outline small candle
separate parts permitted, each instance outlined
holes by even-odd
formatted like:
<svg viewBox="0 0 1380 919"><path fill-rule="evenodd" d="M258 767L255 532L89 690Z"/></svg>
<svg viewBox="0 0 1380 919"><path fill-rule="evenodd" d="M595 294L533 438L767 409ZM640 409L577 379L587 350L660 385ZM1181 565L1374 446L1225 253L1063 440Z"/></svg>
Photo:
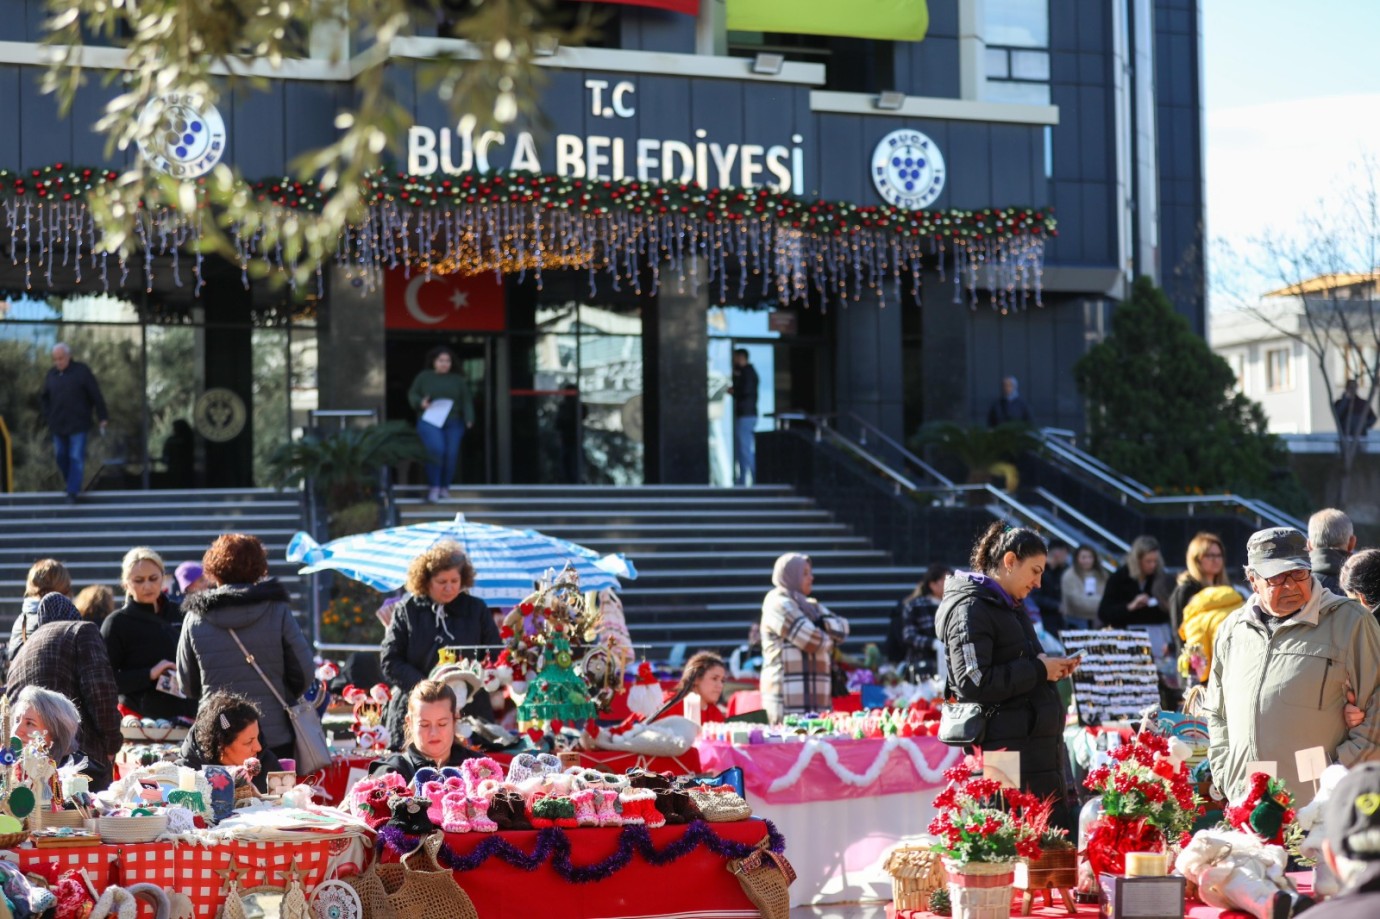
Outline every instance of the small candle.
<svg viewBox="0 0 1380 919"><path fill-rule="evenodd" d="M1125 860L1125 877L1163 877L1166 873L1166 856L1160 853L1133 853L1126 853Z"/></svg>
<svg viewBox="0 0 1380 919"><path fill-rule="evenodd" d="M683 707L684 717L699 726L702 720L702 698L698 693L690 692L685 697L683 701Z"/></svg>
<svg viewBox="0 0 1380 919"><path fill-rule="evenodd" d="M185 791L195 791L196 787L194 770L184 767L179 769L179 789Z"/></svg>

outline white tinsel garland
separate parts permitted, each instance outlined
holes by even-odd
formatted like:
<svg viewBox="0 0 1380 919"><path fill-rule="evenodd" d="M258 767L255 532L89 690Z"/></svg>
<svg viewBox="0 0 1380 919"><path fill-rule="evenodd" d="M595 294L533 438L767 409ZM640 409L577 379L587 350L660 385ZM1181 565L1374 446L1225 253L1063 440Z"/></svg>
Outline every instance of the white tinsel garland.
<svg viewBox="0 0 1380 919"><path fill-rule="evenodd" d="M812 739L805 742L795 763L790 770L775 779L767 790L773 793L790 788L799 780L814 758L820 755L838 780L853 786L864 787L873 784L881 775L893 751L899 749L906 753L919 776L927 783L940 784L943 780L943 773L959 759L961 752L958 748L948 747L940 763L934 768L930 767L918 745L912 739L891 737L885 739L872 765L863 774L855 773L840 763L837 751L833 743Z"/></svg>

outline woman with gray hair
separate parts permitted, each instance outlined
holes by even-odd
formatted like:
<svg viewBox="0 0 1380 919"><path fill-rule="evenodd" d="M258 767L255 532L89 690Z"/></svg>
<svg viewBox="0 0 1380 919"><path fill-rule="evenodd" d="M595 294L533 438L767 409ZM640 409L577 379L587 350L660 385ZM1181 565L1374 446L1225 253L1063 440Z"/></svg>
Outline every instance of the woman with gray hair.
<svg viewBox="0 0 1380 919"><path fill-rule="evenodd" d="M807 555L788 552L776 561L772 577L774 588L764 598L761 623L763 657L760 684L763 705L772 723L779 723L785 714L829 710L832 706L831 679L833 650L849 636L849 623L809 596L814 582L812 563Z"/></svg>
<svg viewBox="0 0 1380 919"><path fill-rule="evenodd" d="M80 715L75 705L64 695L31 684L22 689L11 706L12 734L26 744L35 734L44 733L48 737L50 756L61 766L85 760L85 755L78 750L77 737L80 724Z"/></svg>

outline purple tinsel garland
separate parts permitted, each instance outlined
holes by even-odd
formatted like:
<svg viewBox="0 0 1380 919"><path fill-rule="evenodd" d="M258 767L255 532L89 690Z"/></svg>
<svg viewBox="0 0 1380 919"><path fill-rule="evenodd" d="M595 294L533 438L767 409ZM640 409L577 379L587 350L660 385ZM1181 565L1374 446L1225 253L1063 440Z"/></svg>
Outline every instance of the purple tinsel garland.
<svg viewBox="0 0 1380 919"><path fill-rule="evenodd" d="M660 866L669 864L689 854L702 845L724 859L736 859L748 856L759 847L719 837L706 821L698 820L690 823L681 838L658 850L646 825L627 825L621 829L617 850L605 860L589 865L578 866L571 863L571 842L564 828L552 827L538 831L536 848L529 855L498 834L488 834L469 856L456 855L448 846L442 846L437 859L441 865L454 871L473 871L495 856L524 871L535 871L548 861L560 877L570 883L590 883L606 880L627 865L635 852L651 865ZM420 839L386 825L379 828L379 842L397 854L414 851ZM767 830L770 851L784 853L785 840L770 820L763 820Z"/></svg>

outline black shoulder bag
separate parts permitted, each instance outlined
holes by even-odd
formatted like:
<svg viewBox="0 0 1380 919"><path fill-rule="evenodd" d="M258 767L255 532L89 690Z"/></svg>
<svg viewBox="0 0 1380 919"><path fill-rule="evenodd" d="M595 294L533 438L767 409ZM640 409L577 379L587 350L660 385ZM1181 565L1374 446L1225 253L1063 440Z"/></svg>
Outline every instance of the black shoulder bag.
<svg viewBox="0 0 1380 919"><path fill-rule="evenodd" d="M948 745L964 747L980 744L984 739L988 722L995 711L995 707L975 702L958 701L946 676L944 698L941 704L941 716L937 735L937 739Z"/></svg>

